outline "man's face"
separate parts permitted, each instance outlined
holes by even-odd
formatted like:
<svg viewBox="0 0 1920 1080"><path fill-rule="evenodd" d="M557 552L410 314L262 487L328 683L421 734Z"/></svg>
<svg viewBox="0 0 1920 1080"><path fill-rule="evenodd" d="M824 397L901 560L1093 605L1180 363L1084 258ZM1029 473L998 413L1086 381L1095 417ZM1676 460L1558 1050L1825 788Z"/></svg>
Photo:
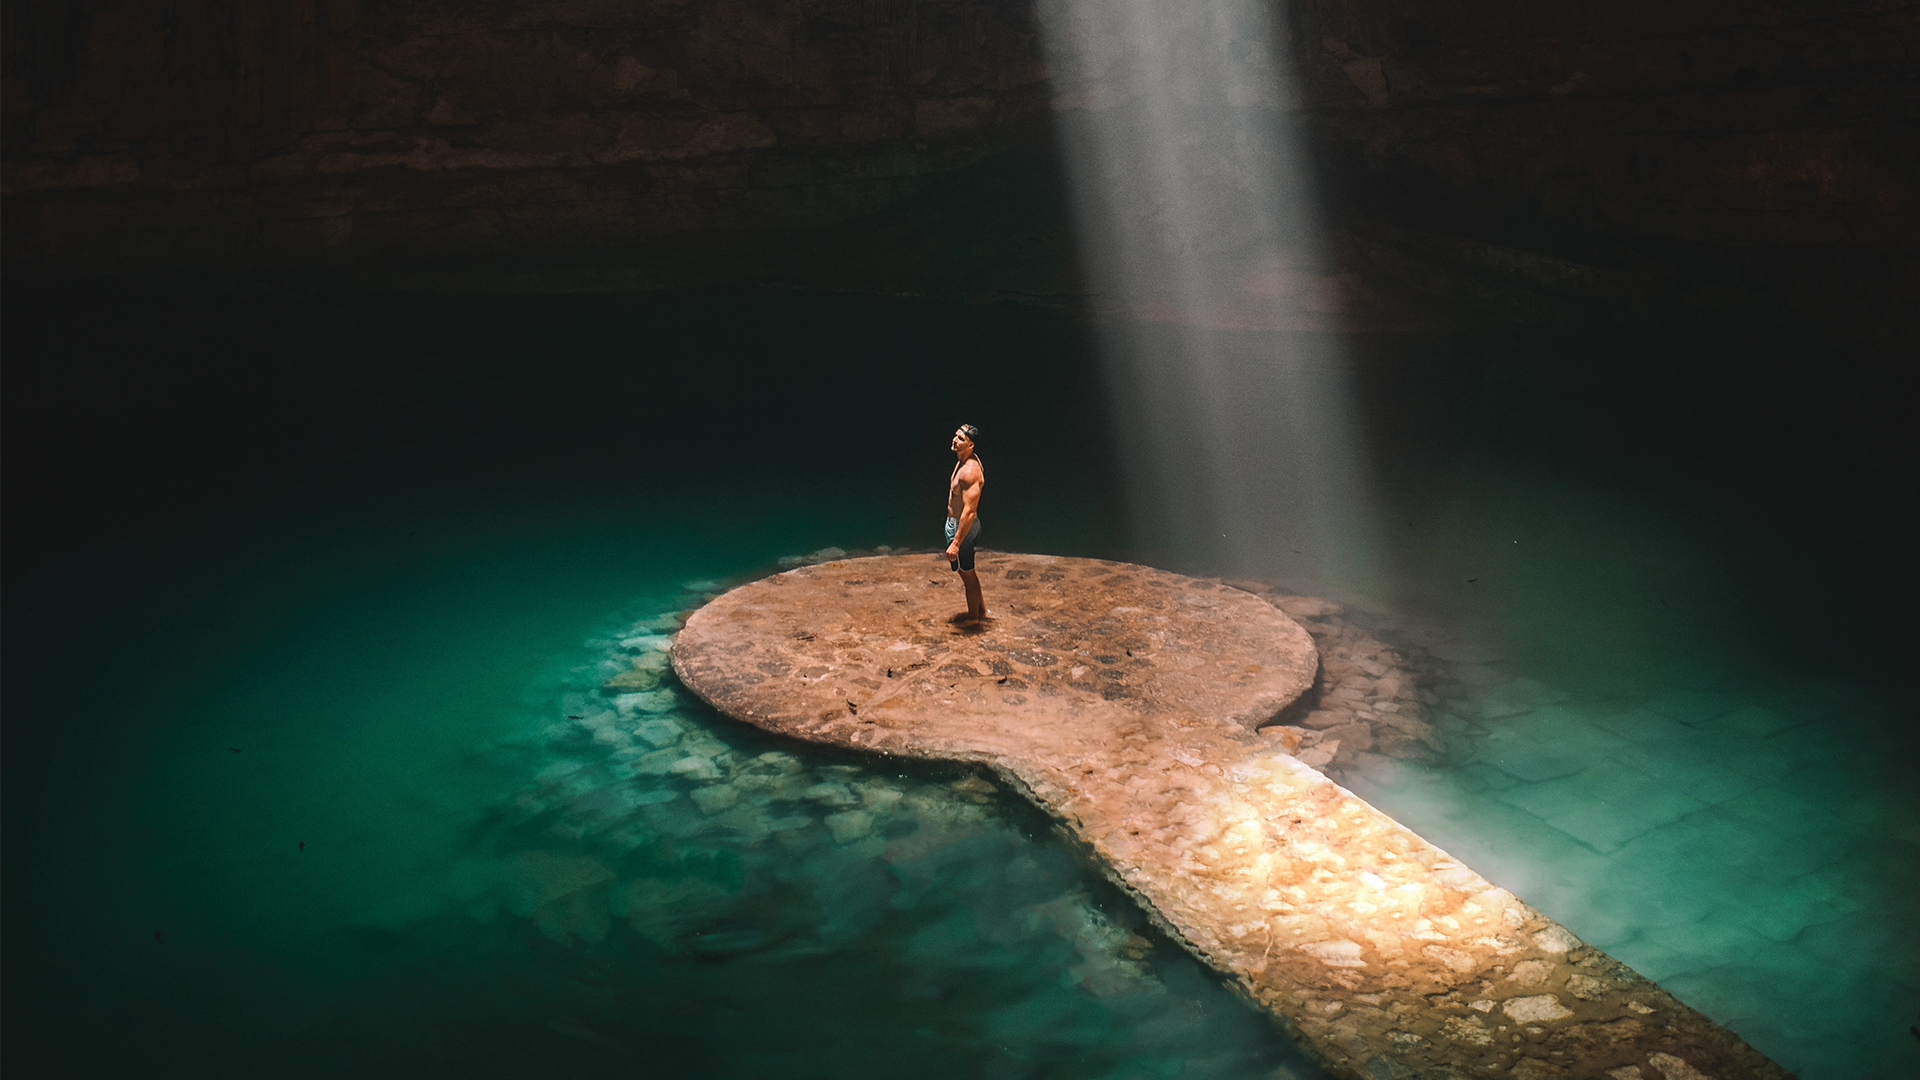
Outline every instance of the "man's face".
<svg viewBox="0 0 1920 1080"><path fill-rule="evenodd" d="M950 448L957 454L971 450L972 442L962 430L956 430L953 436Z"/></svg>

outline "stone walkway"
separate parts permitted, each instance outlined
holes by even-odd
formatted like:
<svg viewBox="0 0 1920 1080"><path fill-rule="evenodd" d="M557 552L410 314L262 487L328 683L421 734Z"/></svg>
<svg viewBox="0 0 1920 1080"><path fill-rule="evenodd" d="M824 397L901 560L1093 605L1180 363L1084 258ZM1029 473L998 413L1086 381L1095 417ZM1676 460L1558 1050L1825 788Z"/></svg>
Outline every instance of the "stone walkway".
<svg viewBox="0 0 1920 1080"><path fill-rule="evenodd" d="M735 589L693 614L675 641L672 664L686 685L721 711L777 733L883 754L975 762L991 768L1073 829L1169 933L1271 1010L1333 1075L1377 1079L1487 1076L1682 1080L1788 1076L1743 1042L1288 754L1316 728L1255 733L1313 687L1320 660L1308 633L1271 603L1246 591L1127 564L997 553L981 574L995 619L985 629L953 625L960 590L944 565L929 555L853 559L800 568Z"/></svg>

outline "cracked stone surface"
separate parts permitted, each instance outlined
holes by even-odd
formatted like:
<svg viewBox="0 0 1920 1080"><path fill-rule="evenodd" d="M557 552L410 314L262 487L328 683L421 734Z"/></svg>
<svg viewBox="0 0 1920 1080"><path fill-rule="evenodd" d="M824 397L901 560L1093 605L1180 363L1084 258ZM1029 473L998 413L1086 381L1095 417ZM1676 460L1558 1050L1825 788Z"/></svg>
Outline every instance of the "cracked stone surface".
<svg viewBox="0 0 1920 1080"><path fill-rule="evenodd" d="M1791 1075L1737 1038L1284 751L1290 739L1256 732L1313 687L1320 660L1310 635L1266 598L1232 587L1126 564L1039 555L983 555L981 575L994 621L978 629L949 622L962 605L954 576L929 555L850 559L799 568L734 589L693 614L673 645L673 667L687 686L725 714L789 736L882 754L973 762L988 767L1069 826L1168 933L1274 1014L1331 1074L1358 1078L1556 1077L1779 1078Z"/></svg>

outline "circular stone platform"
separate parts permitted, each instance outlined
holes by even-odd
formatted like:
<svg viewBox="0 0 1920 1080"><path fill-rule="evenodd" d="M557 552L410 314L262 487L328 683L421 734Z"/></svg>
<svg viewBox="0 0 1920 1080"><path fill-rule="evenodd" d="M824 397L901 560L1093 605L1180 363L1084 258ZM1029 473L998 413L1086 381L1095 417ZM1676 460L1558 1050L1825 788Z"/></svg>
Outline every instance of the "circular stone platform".
<svg viewBox="0 0 1920 1080"><path fill-rule="evenodd" d="M692 614L673 644L673 664L685 685L723 712L769 730L841 747L986 764L1074 831L1171 937L1233 979L1247 995L1277 1016L1330 1074L1353 1080L1451 1080L1488 1075L1530 1080L1791 1080L1788 1074L1732 1034L1458 862L1253 731L1312 685L1319 661L1309 633L1252 593L1124 563L994 553L982 559L981 579L993 621L976 629L949 621L965 604L957 577L934 555L859 558L800 568L737 588Z"/></svg>
<svg viewBox="0 0 1920 1080"><path fill-rule="evenodd" d="M674 663L683 681L720 710L772 730L853 747L914 756L969 759L1070 757L1125 736L1159 738L1196 726L1251 732L1310 688L1319 662L1310 635L1268 602L1240 590L1143 567L1086 559L994 553L979 572L992 619L978 627L949 621L966 607L959 581L940 557L924 555L852 559L796 569L733 590L693 614L675 642Z"/></svg>

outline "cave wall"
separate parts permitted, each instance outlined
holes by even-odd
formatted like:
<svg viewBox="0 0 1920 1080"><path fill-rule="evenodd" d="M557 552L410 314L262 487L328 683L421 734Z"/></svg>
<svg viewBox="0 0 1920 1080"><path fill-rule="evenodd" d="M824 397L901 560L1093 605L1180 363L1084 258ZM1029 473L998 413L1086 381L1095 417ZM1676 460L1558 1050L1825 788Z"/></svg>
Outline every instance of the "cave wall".
<svg viewBox="0 0 1920 1080"><path fill-rule="evenodd" d="M1031 0L91 0L9 0L5 8L4 253L9 272L40 275L387 266L413 261L519 260L521 284L567 276L533 256L586 252L646 272L582 277L603 287L649 287L704 280L764 280L854 288L1063 295L1076 288L1050 151L1049 114L1100 99L1046 66ZM1311 133L1351 260L1447 302L1540 318L1569 290L1642 305L1667 297L1735 312L1794 310L1861 340L1916 340L1909 308L1920 287L1920 211L1911 197L1920 168L1920 5L1881 0L1540 5L1511 0L1296 0L1275 7L1300 84L1264 107ZM993 245L978 236L1022 216L1042 236ZM793 269L833 251L836 269Z"/></svg>
<svg viewBox="0 0 1920 1080"><path fill-rule="evenodd" d="M608 246L688 232L820 225L873 213L916 192L924 180L1005 148L1004 136L1045 111L1044 77L1024 5L993 0L917 3L900 0L90 0L20 0L6 7L6 232L8 261L104 269L230 261L338 259L348 253L415 254Z"/></svg>
<svg viewBox="0 0 1920 1080"><path fill-rule="evenodd" d="M1377 171L1427 174L1455 187L1506 192L1549 215L1608 232L1735 244L1913 248L1920 245L1920 222L1910 197L1920 168L1920 88L1913 61L1920 52L1920 6L1874 0L1780 3L1722 0L1541 5L1495 0L1429 0L1344 4L1315 0L1304 8L1301 58L1324 137Z"/></svg>

